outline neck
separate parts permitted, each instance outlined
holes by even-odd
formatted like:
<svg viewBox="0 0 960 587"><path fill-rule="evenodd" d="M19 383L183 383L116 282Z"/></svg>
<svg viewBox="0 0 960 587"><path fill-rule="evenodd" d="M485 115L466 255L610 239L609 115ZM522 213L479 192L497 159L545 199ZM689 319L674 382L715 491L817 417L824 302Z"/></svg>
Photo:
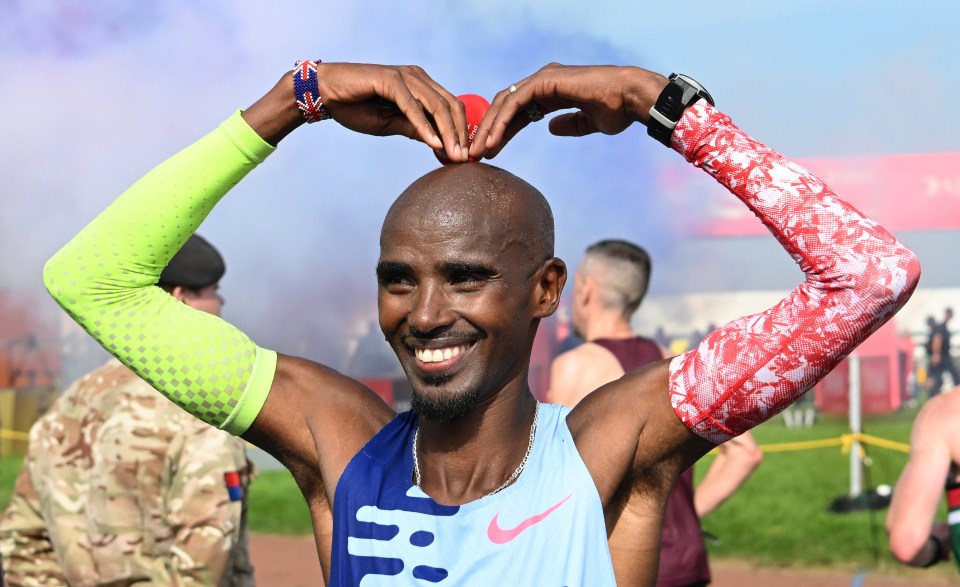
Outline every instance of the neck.
<svg viewBox="0 0 960 587"><path fill-rule="evenodd" d="M585 340L590 341L603 338L606 339L624 339L636 336L630 327L629 323L618 315L606 313L594 316L588 323L585 334Z"/></svg>
<svg viewBox="0 0 960 587"><path fill-rule="evenodd" d="M515 390L504 389L479 405L467 415L454 421L441 423L421 420L416 450L421 474L421 489L436 501L446 505L461 505L481 498L491 493L507 480L520 464L528 450L530 431L536 409L536 402L527 386Z"/></svg>

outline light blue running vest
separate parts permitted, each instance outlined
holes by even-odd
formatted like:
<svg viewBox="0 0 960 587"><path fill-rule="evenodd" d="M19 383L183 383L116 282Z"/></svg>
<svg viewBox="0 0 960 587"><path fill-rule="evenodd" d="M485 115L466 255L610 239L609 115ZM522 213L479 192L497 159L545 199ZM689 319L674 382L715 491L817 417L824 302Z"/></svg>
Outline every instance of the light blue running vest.
<svg viewBox="0 0 960 587"><path fill-rule="evenodd" d="M601 501L593 481L578 452L565 422L569 408L541 403L535 439L529 461L515 483L496 494L459 506L440 505L412 484L413 469L412 442L419 420L411 411L399 415L384 428L351 460L341 477L335 495L331 587L428 586L472 585L502 587L527 586L545 587L606 586L615 585Z"/></svg>

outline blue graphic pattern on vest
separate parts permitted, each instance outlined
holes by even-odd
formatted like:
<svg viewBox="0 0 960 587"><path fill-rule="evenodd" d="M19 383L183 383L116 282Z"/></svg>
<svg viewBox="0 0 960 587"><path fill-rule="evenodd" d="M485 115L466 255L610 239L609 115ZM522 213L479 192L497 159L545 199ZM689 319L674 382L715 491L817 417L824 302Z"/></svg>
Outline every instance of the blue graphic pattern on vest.
<svg viewBox="0 0 960 587"><path fill-rule="evenodd" d="M553 586L614 585L602 507L596 488L578 453L565 423L567 408L545 404L541 406L536 438L529 462L516 482L501 492L461 506L446 506L436 502L412 484L412 438L418 424L417 416L409 412L398 415L353 458L342 475L335 494L331 587L383 587L401 585L439 586L508 584Z"/></svg>

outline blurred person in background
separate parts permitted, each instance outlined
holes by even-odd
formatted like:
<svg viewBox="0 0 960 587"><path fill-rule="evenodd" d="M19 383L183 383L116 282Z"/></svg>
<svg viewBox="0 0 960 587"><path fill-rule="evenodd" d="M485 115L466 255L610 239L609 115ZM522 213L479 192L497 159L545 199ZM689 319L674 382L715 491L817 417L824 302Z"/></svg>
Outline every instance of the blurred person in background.
<svg viewBox="0 0 960 587"><path fill-rule="evenodd" d="M245 587L255 585L249 555L246 517L247 491L252 472L243 441L204 423L180 409L115 359L71 384L30 431L28 450L8 507L0 520L0 545L9 586L95 586L145 584L157 585ZM224 303L217 286L226 269L220 253L202 237L193 235L161 272L159 285L170 294L169 300L218 317ZM188 380L197 374L171 370L165 376ZM131 336L129 344L148 345Z"/></svg>
<svg viewBox="0 0 960 587"><path fill-rule="evenodd" d="M930 358L929 378L930 382L929 391L929 397L931 398L939 394L943 386L944 374L949 374L951 378L951 384L955 386L960 385L960 377L950 353L951 343L951 334L949 328L949 323L953 315L952 308L947 307L944 312L944 318L942 322L933 324L928 344L928 350Z"/></svg>
<svg viewBox="0 0 960 587"><path fill-rule="evenodd" d="M955 388L950 392L934 397L924 404L914 421L911 434L909 459L894 489L886 521L890 551L897 560L909 566L926 568L948 559L951 552L960 569L960 433L960 388ZM937 508L945 492L947 497L948 517L946 522L935 522Z"/></svg>
<svg viewBox="0 0 960 587"><path fill-rule="evenodd" d="M573 280L572 322L575 333L587 342L558 356L552 363L548 401L573 407L591 392L637 368L664 358L664 350L655 340L635 335L630 325L630 319L640 306L648 288L652 266L649 254L641 247L625 240L604 240L589 246ZM718 446L717 455L700 484L694 490L692 466L678 478L668 499L664 517L657 586L672 587L707 585L711 579L700 519L715 509L733 494L759 466L763 455L748 431ZM610 536L611 552L623 551L623 560L631 560L630 551L639 545L633 544L629 526L621 522Z"/></svg>

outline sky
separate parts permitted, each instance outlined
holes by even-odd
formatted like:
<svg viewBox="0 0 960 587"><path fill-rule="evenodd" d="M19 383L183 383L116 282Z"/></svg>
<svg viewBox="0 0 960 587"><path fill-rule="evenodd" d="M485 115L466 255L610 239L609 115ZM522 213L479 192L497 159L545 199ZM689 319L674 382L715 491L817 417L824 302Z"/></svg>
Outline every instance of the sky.
<svg viewBox="0 0 960 587"><path fill-rule="evenodd" d="M298 58L419 65L452 92L492 95L548 63L636 65L666 74L676 70L700 80L739 126L789 157L819 158L959 151L960 121L954 104L960 92L960 4L948 1L905 3L815 1L784 3L739 1L666 3L497 0L324 3L300 1L206 0L5 0L0 3L0 203L0 289L39 290L43 262L138 177L265 93ZM353 134L331 121L300 129L220 204L199 232L215 243L227 259L225 316L266 346L339 365L349 339L365 331L375 314L375 266L380 222L391 201L408 183L439 165L426 147L402 137L376 138ZM688 214L712 204L718 196L711 181L647 136L639 125L616 137L559 138L550 136L545 124L529 126L494 162L538 186L553 204L557 225L557 254L575 267L585 246L604 237L629 238L649 248L656 266L652 295L716 288L732 278L759 289L792 287L801 277L772 239L711 246L684 233L673 198L682 197ZM689 174L706 195L701 204L697 188L673 194L668 179L677 173Z"/></svg>

